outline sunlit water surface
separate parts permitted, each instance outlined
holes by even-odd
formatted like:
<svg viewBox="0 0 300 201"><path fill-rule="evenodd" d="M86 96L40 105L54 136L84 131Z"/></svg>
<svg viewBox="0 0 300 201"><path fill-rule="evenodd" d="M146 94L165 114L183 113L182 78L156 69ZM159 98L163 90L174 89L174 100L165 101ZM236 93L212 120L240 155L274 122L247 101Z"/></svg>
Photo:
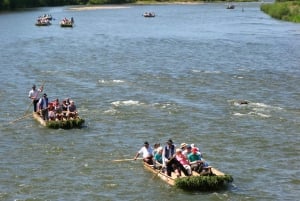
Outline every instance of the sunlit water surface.
<svg viewBox="0 0 300 201"><path fill-rule="evenodd" d="M1 138L0 151L0 200L296 200L300 195L299 163L300 143L299 137L300 129L300 25L274 20L260 11L258 3L238 4L234 10L227 10L223 4L128 6L122 8L79 11L71 10L67 7L54 7L18 12L0 14L0 42L1 46L0 63ZM178 145L183 142L194 143L200 147L209 163L234 178L233 184L226 189L216 192L187 192L171 187L144 169L139 161L111 162L115 159L132 158L145 141L165 143L170 137ZM53 130L44 128L31 118L21 118L33 109L27 96L32 84L40 85L45 81L45 91L50 99L70 97L74 99L80 114L87 121L84 129L66 130ZM38 27L34 25L36 17L49 12L55 19L50 27ZM75 17L75 28L61 28L58 21L64 17ZM142 18L144 11L153 11L158 15L154 18ZM238 100L249 100L249 105L238 105Z"/></svg>

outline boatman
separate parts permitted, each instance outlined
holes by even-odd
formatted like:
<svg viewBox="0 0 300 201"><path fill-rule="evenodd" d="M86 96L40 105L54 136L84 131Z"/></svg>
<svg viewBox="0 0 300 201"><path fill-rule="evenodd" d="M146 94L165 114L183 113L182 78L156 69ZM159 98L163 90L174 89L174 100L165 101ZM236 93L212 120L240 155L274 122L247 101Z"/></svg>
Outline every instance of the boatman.
<svg viewBox="0 0 300 201"><path fill-rule="evenodd" d="M144 145L137 153L134 158L135 161L141 153L143 156L143 161L151 165L153 165L153 150L152 148L146 140L144 143Z"/></svg>
<svg viewBox="0 0 300 201"><path fill-rule="evenodd" d="M48 111L48 98L46 93L44 93L42 99L41 97L38 103L39 107L39 109L41 112L42 117L43 119L48 121L49 120Z"/></svg>
<svg viewBox="0 0 300 201"><path fill-rule="evenodd" d="M34 112L37 112L37 104L39 100L39 93L43 91L43 86L42 86L38 89L36 89L36 85L33 85L32 88L33 89L29 91L29 95L28 95L29 97L32 101L32 103L34 107Z"/></svg>

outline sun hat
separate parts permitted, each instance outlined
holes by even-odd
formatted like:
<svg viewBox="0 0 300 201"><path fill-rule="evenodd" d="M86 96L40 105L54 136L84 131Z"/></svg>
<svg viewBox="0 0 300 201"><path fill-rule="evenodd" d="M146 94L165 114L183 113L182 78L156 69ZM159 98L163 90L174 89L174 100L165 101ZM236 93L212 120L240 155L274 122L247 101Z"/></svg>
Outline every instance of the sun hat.
<svg viewBox="0 0 300 201"><path fill-rule="evenodd" d="M185 143L181 143L180 147L183 148L184 148L188 145Z"/></svg>

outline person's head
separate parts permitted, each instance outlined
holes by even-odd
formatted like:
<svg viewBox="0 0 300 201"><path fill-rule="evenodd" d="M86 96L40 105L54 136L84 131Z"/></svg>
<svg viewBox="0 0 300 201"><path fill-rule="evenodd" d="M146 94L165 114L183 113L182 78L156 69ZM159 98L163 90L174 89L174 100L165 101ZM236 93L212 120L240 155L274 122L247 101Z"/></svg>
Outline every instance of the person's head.
<svg viewBox="0 0 300 201"><path fill-rule="evenodd" d="M156 150L159 146L160 148L160 143L156 143L155 142L154 147Z"/></svg>
<svg viewBox="0 0 300 201"><path fill-rule="evenodd" d="M188 146L187 144L186 149L189 154L192 150L192 147L189 145Z"/></svg>
<svg viewBox="0 0 300 201"><path fill-rule="evenodd" d="M172 139L169 139L166 143L167 143L170 147L173 143Z"/></svg>
<svg viewBox="0 0 300 201"><path fill-rule="evenodd" d="M157 150L157 152L161 154L163 152L163 148L162 147L158 147Z"/></svg>
<svg viewBox="0 0 300 201"><path fill-rule="evenodd" d="M198 149L194 147L193 147L191 151L192 151L193 154L197 154L198 153Z"/></svg>
<svg viewBox="0 0 300 201"><path fill-rule="evenodd" d="M187 146L186 143L182 143L180 147L183 151L186 147Z"/></svg>
<svg viewBox="0 0 300 201"><path fill-rule="evenodd" d="M178 155L182 154L182 150L179 148L176 149L176 154Z"/></svg>
<svg viewBox="0 0 300 201"><path fill-rule="evenodd" d="M47 94L45 93L44 92L43 97L47 98Z"/></svg>
<svg viewBox="0 0 300 201"><path fill-rule="evenodd" d="M149 147L149 143L146 141L145 140L144 145L145 147Z"/></svg>
<svg viewBox="0 0 300 201"><path fill-rule="evenodd" d="M36 89L36 86L35 83L32 87L32 89Z"/></svg>

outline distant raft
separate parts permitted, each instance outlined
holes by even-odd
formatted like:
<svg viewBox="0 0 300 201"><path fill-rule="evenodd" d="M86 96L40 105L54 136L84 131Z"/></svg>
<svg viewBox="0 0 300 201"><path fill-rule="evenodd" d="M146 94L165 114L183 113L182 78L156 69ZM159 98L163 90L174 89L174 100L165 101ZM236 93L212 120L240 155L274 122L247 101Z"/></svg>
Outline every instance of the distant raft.
<svg viewBox="0 0 300 201"><path fill-rule="evenodd" d="M74 21L73 17L70 19L65 18L60 21L60 26L63 27L73 27L74 23Z"/></svg>
<svg viewBox="0 0 300 201"><path fill-rule="evenodd" d="M35 26L36 25L37 26L47 26L51 25L52 16L49 14L44 14L43 16L39 16L36 20Z"/></svg>
<svg viewBox="0 0 300 201"><path fill-rule="evenodd" d="M236 6L232 4L228 4L230 5L227 5L226 9L234 9L235 7Z"/></svg>
<svg viewBox="0 0 300 201"><path fill-rule="evenodd" d="M153 12L146 12L142 15L145 17L155 17L155 13Z"/></svg>
<svg viewBox="0 0 300 201"><path fill-rule="evenodd" d="M36 21L35 25L38 26L47 26L51 25L51 24L50 20L49 20L45 18L38 18Z"/></svg>

